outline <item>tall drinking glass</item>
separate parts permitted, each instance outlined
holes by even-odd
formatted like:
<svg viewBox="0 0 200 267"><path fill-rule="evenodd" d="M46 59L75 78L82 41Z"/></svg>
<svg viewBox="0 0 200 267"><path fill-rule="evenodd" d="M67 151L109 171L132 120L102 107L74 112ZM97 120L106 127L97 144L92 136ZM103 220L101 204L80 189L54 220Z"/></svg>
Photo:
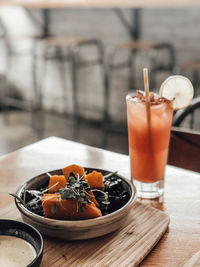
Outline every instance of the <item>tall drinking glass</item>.
<svg viewBox="0 0 200 267"><path fill-rule="evenodd" d="M170 101L164 98L160 98L151 92L149 112L147 109L147 104L142 94L135 95L130 93L126 96L127 110L128 133L129 139L129 148L131 172L131 178L137 189L138 196L144 198L155 198L161 196L164 191L164 180L165 168L168 156L168 151L171 127L173 113L173 109Z"/></svg>

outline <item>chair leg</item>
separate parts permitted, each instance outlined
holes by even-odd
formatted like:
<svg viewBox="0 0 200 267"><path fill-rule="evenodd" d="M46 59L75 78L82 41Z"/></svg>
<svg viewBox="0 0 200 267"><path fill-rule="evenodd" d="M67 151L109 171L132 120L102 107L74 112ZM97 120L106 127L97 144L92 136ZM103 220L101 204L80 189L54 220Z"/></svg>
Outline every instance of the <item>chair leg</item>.
<svg viewBox="0 0 200 267"><path fill-rule="evenodd" d="M130 51L129 61L128 63L129 73L130 71L129 76L129 86L128 90L131 90L136 88L135 85L134 66L135 68L134 63L134 58L136 57L137 51L131 50L133 51Z"/></svg>
<svg viewBox="0 0 200 267"><path fill-rule="evenodd" d="M113 70L113 60L115 52L115 51L109 55L108 65L105 67L104 68L104 100L103 119L103 125L102 138L102 142L101 146L104 148L106 148L108 143L108 134L110 121L109 112L109 93L111 86Z"/></svg>
<svg viewBox="0 0 200 267"><path fill-rule="evenodd" d="M104 148L106 148L107 144L107 135L109 120L108 108L109 104L109 74L109 70L105 71L104 69L104 89L103 93L104 93L103 97L104 101L103 106L103 115L102 132L102 138L101 146Z"/></svg>
<svg viewBox="0 0 200 267"><path fill-rule="evenodd" d="M9 102L7 102L7 97L11 97L12 91L10 87L11 85L9 79L9 75L11 71L12 61L12 53L11 51L7 51L6 68L6 72L5 70L6 75L4 79L4 85L2 89L2 108L4 121L5 123L9 123L9 110L10 110L9 106Z"/></svg>
<svg viewBox="0 0 200 267"><path fill-rule="evenodd" d="M194 112L192 112L190 116L190 122L189 120L190 128L191 129L193 129L194 125Z"/></svg>
<svg viewBox="0 0 200 267"><path fill-rule="evenodd" d="M2 75L1 79L0 83L1 81L0 95L1 93L0 97L1 103L1 108L3 116L3 118L6 123L8 122L8 118L6 112L8 107L7 106L5 103L6 92L7 82L5 75L6 74Z"/></svg>
<svg viewBox="0 0 200 267"><path fill-rule="evenodd" d="M32 74L33 90L31 102L31 124L32 128L38 130L37 127L37 99L38 91L37 74L37 46L36 41L33 46L32 59Z"/></svg>
<svg viewBox="0 0 200 267"><path fill-rule="evenodd" d="M197 92L196 92L199 85L199 75L198 70L193 70L192 75L192 79L194 86L194 97L198 96L197 95ZM189 121L190 127L190 129L193 129L194 125L194 112L192 112L190 118L190 123Z"/></svg>
<svg viewBox="0 0 200 267"><path fill-rule="evenodd" d="M109 114L108 110L109 104L109 86L110 88L109 79L109 68L106 70L104 54L104 49L102 43L96 43L98 52L99 63L101 67L101 70L103 82L103 111L102 130L102 134L101 143L101 147L106 148L107 144L107 138L108 132L107 130L109 122Z"/></svg>
<svg viewBox="0 0 200 267"><path fill-rule="evenodd" d="M44 49L43 53L43 57L41 57L42 61L41 62L41 68L40 75L36 75L39 76L36 78L35 76L35 86L36 84L35 91L35 112L36 124L37 124L36 128L38 135L40 138L44 138L45 126L45 116L43 108L43 92L45 81L47 69L48 57L48 46L45 46ZM37 69L34 70L37 71Z"/></svg>
<svg viewBox="0 0 200 267"><path fill-rule="evenodd" d="M79 133L80 119L80 112L78 104L78 99L77 92L78 88L77 83L78 74L77 71L81 68L91 66L98 65L101 67L101 71L103 82L104 89L103 94L104 101L103 112L102 130L103 134L105 133L104 129L106 124L108 120L108 81L105 69L104 58L104 51L102 43L98 41L94 40L92 40L92 41L81 44L77 46L71 51L72 83L73 96L74 116L74 137L77 138ZM92 61L93 62L89 61L81 62L79 56L80 48L84 46L93 46L97 50L98 58ZM102 140L104 139L102 136Z"/></svg>
<svg viewBox="0 0 200 267"><path fill-rule="evenodd" d="M74 121L73 132L73 136L75 140L77 140L79 136L80 120L79 108L78 103L77 78L78 74L77 76L78 67L76 61L76 53L73 49L70 54L71 68L72 86L72 91L73 97L72 95L73 107L73 115Z"/></svg>
<svg viewBox="0 0 200 267"><path fill-rule="evenodd" d="M103 94L103 101L104 99L103 108L103 124L108 121L108 112L109 100L108 102L109 96L109 84L108 75L109 69L107 72L106 69L104 59L104 50L103 46L101 42L99 42L95 44L97 47L98 55L98 59L97 63L101 66L101 71L103 83L103 89L104 87Z"/></svg>
<svg viewBox="0 0 200 267"><path fill-rule="evenodd" d="M116 70L121 69L125 67L129 69L129 86L128 90L130 90L130 88L133 88L134 80L134 75L133 77L134 70L133 72L134 67L133 56L135 56L136 52L137 51L130 51L131 54L129 58L129 61L124 64L122 65L124 66L119 66L114 63L115 56L116 54L116 50L115 50L113 51L112 51L108 58L108 64L106 68L105 75L105 81L104 100L104 113L103 132L102 143L102 147L106 148L108 140L108 133L110 129L111 127L112 129L111 120L109 114L109 109L108 111L109 103L109 92L111 87L113 72Z"/></svg>
<svg viewBox="0 0 200 267"><path fill-rule="evenodd" d="M149 83L151 90L155 89L156 85L156 75L159 70L159 68L157 68L156 64L156 60L157 54L156 50L152 50L154 51L150 51L150 65L151 67L149 71Z"/></svg>
<svg viewBox="0 0 200 267"><path fill-rule="evenodd" d="M192 79L194 86L194 97L198 96L197 95L197 91L196 93L197 89L198 85L199 87L199 75L198 70L193 70L192 75Z"/></svg>
<svg viewBox="0 0 200 267"><path fill-rule="evenodd" d="M57 47L57 52L56 50L57 57L59 61L59 69L60 77L62 84L62 97L64 101L64 112L67 113L67 102L66 85L66 75L67 71L66 73L65 62L65 55L64 55L61 47Z"/></svg>

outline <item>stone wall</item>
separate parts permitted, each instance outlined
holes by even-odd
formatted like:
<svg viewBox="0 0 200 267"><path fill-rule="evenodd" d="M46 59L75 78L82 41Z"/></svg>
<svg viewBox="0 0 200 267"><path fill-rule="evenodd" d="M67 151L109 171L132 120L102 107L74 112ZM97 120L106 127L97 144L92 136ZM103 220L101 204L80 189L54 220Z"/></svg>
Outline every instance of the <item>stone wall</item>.
<svg viewBox="0 0 200 267"><path fill-rule="evenodd" d="M167 41L173 44L176 50L177 67L182 62L186 60L191 60L200 58L200 9L185 8L183 9L143 9L141 17L141 39L147 41ZM50 15L51 21L50 27L52 35L59 35L76 36L84 38L89 37L93 37L101 39L105 48L105 59L106 61L114 43L129 40L127 32L112 9L71 9L69 10L53 10ZM103 105L103 84L99 67L94 67L85 69L80 71L79 82L79 101L82 113L90 117L101 117L101 113ZM70 85L70 77L69 66L66 65L66 81L67 85L65 89L67 100L63 101L61 84L58 65L54 63L49 63L46 77L42 79L42 86L44 94L44 106L48 109L55 109L62 112L64 108L69 111L73 110L71 98L72 96L72 89ZM114 120L124 120L126 116L125 97L127 91L129 87L127 70L122 70L114 73L110 91L110 99L109 110ZM21 8L8 8L0 10L1 20L6 21L8 30L13 34L40 34L41 30L30 18L28 14ZM30 69L31 63L29 55L13 59L13 63L12 68L8 70L9 78L13 84L17 86L23 95L27 98L31 97L32 86ZM132 87L141 89L143 87L142 80L142 68L150 65L148 52L143 52L137 55L135 62L134 77L136 78ZM15 40L12 44L15 49L25 49L28 51L31 47L31 42ZM41 10L34 10L31 14L42 23ZM85 58L95 55L95 51L83 51L80 57ZM0 52L2 60L0 64L0 71L3 72L4 68L3 57L5 53L1 45ZM165 73L158 78L156 87L159 87L161 81L170 74ZM130 10L122 10L130 23L131 21ZM119 57L123 59L128 57L127 53L123 53ZM90 111L94 106L97 112ZM191 73L185 73L189 78ZM37 70L41 71L40 66Z"/></svg>

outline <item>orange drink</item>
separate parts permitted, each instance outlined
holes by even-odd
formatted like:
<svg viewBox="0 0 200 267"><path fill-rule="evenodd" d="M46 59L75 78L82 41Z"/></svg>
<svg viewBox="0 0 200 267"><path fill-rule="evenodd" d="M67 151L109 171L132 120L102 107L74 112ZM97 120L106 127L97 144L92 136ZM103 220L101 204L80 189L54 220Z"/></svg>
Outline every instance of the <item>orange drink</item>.
<svg viewBox="0 0 200 267"><path fill-rule="evenodd" d="M164 178L165 168L167 161L171 127L173 112L172 102L163 97L159 97L152 93L150 93L149 109L147 113L147 103L144 95L141 91L136 95L130 94L126 96L127 108L128 136L129 136L129 148L131 171L131 178L137 188L138 196L146 198L154 198L162 195L164 186Z"/></svg>

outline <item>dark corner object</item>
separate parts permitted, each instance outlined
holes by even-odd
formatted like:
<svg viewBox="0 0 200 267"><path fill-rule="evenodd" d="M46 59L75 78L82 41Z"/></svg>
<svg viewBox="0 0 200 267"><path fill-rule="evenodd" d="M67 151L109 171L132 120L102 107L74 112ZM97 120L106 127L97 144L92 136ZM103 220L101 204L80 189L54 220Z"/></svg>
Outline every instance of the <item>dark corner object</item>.
<svg viewBox="0 0 200 267"><path fill-rule="evenodd" d="M44 247L43 243L43 239L39 231L32 226L26 223L18 221L5 219L1 219L0 222L0 235L6 235L18 237L23 239L29 243L34 247L36 252L36 256L34 260L27 266L25 267L39 267L43 256L43 247Z"/></svg>
<svg viewBox="0 0 200 267"><path fill-rule="evenodd" d="M188 130L184 129L184 130L177 127L172 127L171 137L169 149L169 155L168 164L172 165L186 169L198 172L200 172L200 132Z"/></svg>

